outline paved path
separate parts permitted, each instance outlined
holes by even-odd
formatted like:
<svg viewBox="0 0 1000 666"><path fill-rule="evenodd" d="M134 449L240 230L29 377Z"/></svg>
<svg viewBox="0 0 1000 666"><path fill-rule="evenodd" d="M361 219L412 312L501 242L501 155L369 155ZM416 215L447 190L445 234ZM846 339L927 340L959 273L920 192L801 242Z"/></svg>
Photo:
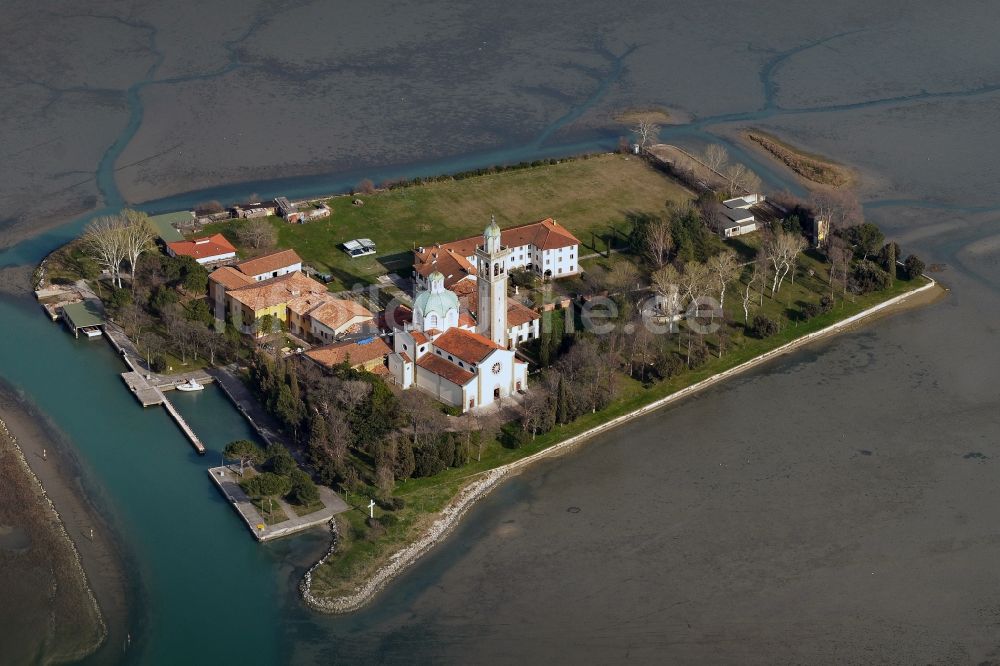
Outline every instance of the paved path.
<svg viewBox="0 0 1000 666"><path fill-rule="evenodd" d="M238 473L227 467L215 467L208 470L210 476L217 487L230 502L243 519L257 540L265 541L293 534L317 526L326 524L337 514L346 511L350 508L337 494L327 487L319 486L320 498L324 507L318 511L302 516L296 515L294 509L283 500L277 500L278 504L289 519L273 525L265 525L263 518L250 499L238 484Z"/></svg>
<svg viewBox="0 0 1000 666"><path fill-rule="evenodd" d="M213 368L207 371L229 397L266 443L270 445L275 443L283 445L295 456L296 450L281 431L280 427L276 420L262 408L259 402L249 389L237 375L235 366L227 366L223 368Z"/></svg>

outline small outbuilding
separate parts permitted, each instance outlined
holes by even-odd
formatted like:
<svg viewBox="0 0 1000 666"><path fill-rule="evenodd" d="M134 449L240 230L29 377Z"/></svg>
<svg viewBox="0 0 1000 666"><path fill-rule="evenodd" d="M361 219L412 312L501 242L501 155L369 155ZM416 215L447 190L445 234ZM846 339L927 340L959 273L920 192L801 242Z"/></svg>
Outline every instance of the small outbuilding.
<svg viewBox="0 0 1000 666"><path fill-rule="evenodd" d="M89 337L99 337L106 322L103 306L98 299L87 299L79 302L64 304L61 309L62 317L68 328L73 332L75 337L79 337L81 331Z"/></svg>

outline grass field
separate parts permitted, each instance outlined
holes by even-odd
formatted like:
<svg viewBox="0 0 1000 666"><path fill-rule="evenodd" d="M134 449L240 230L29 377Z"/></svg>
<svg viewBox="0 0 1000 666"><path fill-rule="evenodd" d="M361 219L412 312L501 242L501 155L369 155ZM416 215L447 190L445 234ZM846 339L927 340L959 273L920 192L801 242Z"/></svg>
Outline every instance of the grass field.
<svg viewBox="0 0 1000 666"><path fill-rule="evenodd" d="M351 197L337 197L330 201L332 215L327 219L303 225L288 225L278 218L269 218L278 231L279 246L293 248L311 265L336 277L331 289L345 289L358 282L367 284L383 273L409 269L413 247L448 241L481 233L494 213L502 228L552 217L576 234L584 245L581 254L591 253L596 237L610 232L612 226L624 227L628 213L661 211L667 201L688 198L690 193L640 160L611 154L482 176L438 182L358 196L365 205L353 206ZM361 237L371 238L378 246L378 254L351 260L339 247L342 242ZM207 226L201 233L220 231L239 247L234 230L243 221L228 221ZM603 240L595 243L603 250Z"/></svg>

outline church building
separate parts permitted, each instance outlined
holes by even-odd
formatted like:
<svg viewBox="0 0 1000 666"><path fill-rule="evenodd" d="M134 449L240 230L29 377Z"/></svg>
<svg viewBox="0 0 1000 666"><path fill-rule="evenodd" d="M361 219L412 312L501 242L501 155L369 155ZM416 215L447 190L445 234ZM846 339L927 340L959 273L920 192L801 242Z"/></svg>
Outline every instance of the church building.
<svg viewBox="0 0 1000 666"><path fill-rule="evenodd" d="M445 288L445 275L436 271L427 276L427 289L415 294L411 323L395 328L393 338L393 353L388 356L389 371L396 383L404 389L415 387L430 393L442 402L467 410L490 405L525 388L527 381L527 364L516 358L514 348L519 340L538 337L538 314L508 298L506 259L511 249L502 245L500 229L494 219L484 232L483 242L475 251L477 266L474 293L466 293L466 304L474 304L474 309L464 306L458 294ZM518 318L513 326L508 320L508 312L514 312Z"/></svg>

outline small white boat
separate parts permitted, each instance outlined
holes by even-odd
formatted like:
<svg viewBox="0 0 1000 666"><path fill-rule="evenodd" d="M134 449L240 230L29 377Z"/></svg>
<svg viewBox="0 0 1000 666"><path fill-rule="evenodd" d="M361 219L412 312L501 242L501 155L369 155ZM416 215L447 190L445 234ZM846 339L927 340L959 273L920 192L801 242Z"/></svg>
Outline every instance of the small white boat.
<svg viewBox="0 0 1000 666"><path fill-rule="evenodd" d="M80 330L89 338L93 338L100 337L102 334L100 327L85 327Z"/></svg>
<svg viewBox="0 0 1000 666"><path fill-rule="evenodd" d="M204 389L204 386L197 382L194 378L190 378L185 382L177 385L176 389L180 391L199 391Z"/></svg>

